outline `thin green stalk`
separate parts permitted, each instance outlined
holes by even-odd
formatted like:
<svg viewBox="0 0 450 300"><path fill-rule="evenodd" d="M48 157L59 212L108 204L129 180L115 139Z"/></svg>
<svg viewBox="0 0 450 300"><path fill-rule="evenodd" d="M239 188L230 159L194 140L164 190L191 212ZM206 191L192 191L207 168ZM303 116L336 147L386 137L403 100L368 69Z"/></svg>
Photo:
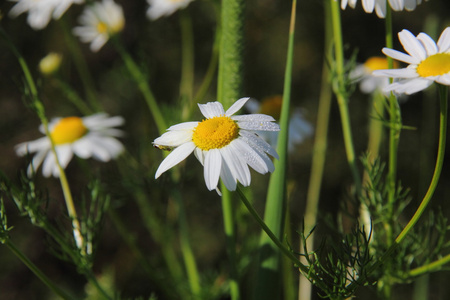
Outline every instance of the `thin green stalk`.
<svg viewBox="0 0 450 300"><path fill-rule="evenodd" d="M318 208L326 155L329 120L332 98L332 94L329 82L329 69L325 58L322 69L321 90L319 101L318 112L316 124L315 136L310 177L307 193L304 217L304 227L303 229L306 235L313 229L317 221ZM312 283L300 273L298 299L301 300L307 300L311 299ZM331 36L330 7L329 2L325 2L325 56L326 58L329 50ZM306 241L307 249L314 250L314 233L312 233ZM301 243L298 250L303 253L304 245ZM303 256L299 259L306 264L306 259Z"/></svg>
<svg viewBox="0 0 450 300"><path fill-rule="evenodd" d="M294 40L296 16L296 10L297 0L292 0L292 6L288 42L286 65L284 80L283 99L280 120L280 126L281 130L278 136L278 144L277 151L280 159L274 162L275 170L270 178L264 216L264 220L271 230L276 234L277 238L281 238L284 230L286 205L286 185L287 153L290 100L291 92ZM265 234L262 234L260 239L259 252L259 264L257 273L258 275L255 288L254 299L275 299L279 297L281 289L280 274L280 251Z"/></svg>
<svg viewBox="0 0 450 300"><path fill-rule="evenodd" d="M89 282L91 284L98 290L105 300L106 299L113 300L113 296L109 295L103 288L99 283L97 279L94 274L93 274L91 269L85 269L83 273Z"/></svg>
<svg viewBox="0 0 450 300"><path fill-rule="evenodd" d="M448 254L440 259L433 262L411 270L405 275L409 277L414 277L429 273L430 272L438 270L444 265L448 263L450 263L450 254Z"/></svg>
<svg viewBox="0 0 450 300"><path fill-rule="evenodd" d="M166 131L167 127L165 120L161 112L158 104L151 90L146 78L140 70L138 66L127 51L124 48L116 36L113 36L112 39L114 46L121 56L126 66L132 77L135 81L137 83L138 87L142 94L157 126L158 131L162 135Z"/></svg>
<svg viewBox="0 0 450 300"><path fill-rule="evenodd" d="M334 60L336 81L333 85L334 90L337 99L341 117L341 124L343 133L344 143L346 151L347 160L350 167L354 182L356 195L359 195L361 191L361 179L357 165L351 129L350 119L348 105L348 96L345 87L344 60L344 55L342 33L342 29L339 3L334 0L329 0L331 3L331 12L334 46L335 51Z"/></svg>
<svg viewBox="0 0 450 300"><path fill-rule="evenodd" d="M57 286L34 264L9 240L6 240L6 246L33 272L42 282L56 294L63 299L77 299L73 297L72 297L62 290Z"/></svg>
<svg viewBox="0 0 450 300"><path fill-rule="evenodd" d="M226 237L226 243L227 253L229 258L230 264L230 289L231 299L237 300L241 298L240 296L237 266L236 243L236 231L234 221L234 213L233 200L231 196L231 192L226 189L225 185L221 182L222 200L222 209L223 215L224 229Z"/></svg>
<svg viewBox="0 0 450 300"><path fill-rule="evenodd" d="M87 64L82 53L80 46L71 32L64 18L63 17L60 21L63 30L65 41L74 61L74 65L78 73L82 83L87 98L91 107L95 111L101 111L102 109L97 96L93 78L90 72Z"/></svg>
<svg viewBox="0 0 450 300"><path fill-rule="evenodd" d="M32 76L24 58L22 56L12 43L2 28L0 31L8 45L16 57L24 73L32 100L32 104L43 125L46 136L48 137L51 143L51 151L55 157L55 161L58 167L60 175L59 177L64 196L65 201L69 216L72 221L73 233L76 244L83 255L85 254L84 243L81 231L81 227L77 215L72 196L68 182L63 168L62 168L56 151L54 142L48 128L48 121L45 115L45 110L39 98L38 92Z"/></svg>
<svg viewBox="0 0 450 300"><path fill-rule="evenodd" d="M220 24L218 25L222 30L220 46L218 83L217 92L217 101L221 102L224 107L230 107L237 99L241 97L242 85L242 60L244 9L245 0L222 0ZM236 254L236 241L234 225L234 214L231 194L221 182L224 226L227 242L227 249L230 261L230 291L232 300L236 300L240 299Z"/></svg>
<svg viewBox="0 0 450 300"><path fill-rule="evenodd" d="M376 263L371 267L369 269L365 275L360 277L357 281L349 285L349 289L355 288L366 280L368 275L385 263L417 222L429 203L436 189L440 176L442 170L445 153L447 124L448 120L448 87L440 85L438 85L440 94L440 121L438 150L434 173L428 189L421 203L413 216L408 223L397 237L393 243Z"/></svg>
<svg viewBox="0 0 450 300"><path fill-rule="evenodd" d="M64 94L69 101L84 115L89 115L93 113L93 111L80 97L75 90L73 90L71 86L59 78L54 78L54 81L56 85Z"/></svg>

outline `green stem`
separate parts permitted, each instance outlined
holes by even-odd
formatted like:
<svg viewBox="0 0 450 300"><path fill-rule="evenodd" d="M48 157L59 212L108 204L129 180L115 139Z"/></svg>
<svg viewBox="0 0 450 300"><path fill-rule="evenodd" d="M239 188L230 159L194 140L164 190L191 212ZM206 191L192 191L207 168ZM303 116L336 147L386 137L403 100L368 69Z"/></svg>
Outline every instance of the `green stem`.
<svg viewBox="0 0 450 300"><path fill-rule="evenodd" d="M9 240L7 240L6 243L7 247L37 276L40 280L56 294L60 297L64 299L76 299L69 295L58 287L34 264Z"/></svg>
<svg viewBox="0 0 450 300"><path fill-rule="evenodd" d="M91 108L95 111L101 111L102 109L95 91L96 91L93 78L90 72L81 50L79 43L76 40L68 27L67 23L63 17L60 21L63 30L65 41L74 61L74 65L78 73L85 91L86 96L90 104Z"/></svg>
<svg viewBox="0 0 450 300"><path fill-rule="evenodd" d="M233 203L230 190L229 192L223 183L221 183L222 201L223 220L224 224L224 229L226 237L226 246L228 255L230 262L230 289L231 299L235 300L240 299L239 283L238 278L236 250L236 232L234 222L234 214Z"/></svg>
<svg viewBox="0 0 450 300"><path fill-rule="evenodd" d="M39 98L38 92L31 73L25 60L20 53L11 42L5 32L1 28L1 33L12 51L17 58L25 76L26 82L29 88L32 100L32 104L36 112L42 123L46 135L49 139L51 143L51 152L55 157L55 161L58 167L60 173L59 177L64 196L69 217L72 221L73 233L76 244L83 256L85 254L84 243L81 231L81 227L79 223L72 196L68 182L63 168L62 168L58 158L54 142L48 128L48 121L45 114L45 110Z"/></svg>
<svg viewBox="0 0 450 300"><path fill-rule="evenodd" d="M348 105L348 96L345 87L344 60L344 55L342 33L342 28L340 16L340 4L334 0L329 0L331 3L331 13L335 54L334 56L335 62L336 81L333 85L334 90L337 99L341 117L341 124L343 132L344 143L346 151L347 160L351 170L355 186L356 195L359 195L361 191L361 178L357 167L350 121Z"/></svg>
<svg viewBox="0 0 450 300"><path fill-rule="evenodd" d="M158 104L147 82L147 80L140 70L138 66L129 54L124 48L116 36L113 36L112 39L114 45L121 56L128 70L133 78L137 84L139 89L143 96L156 124L158 130L161 135L165 132L167 128L165 120L161 112Z"/></svg>
<svg viewBox="0 0 450 300"><path fill-rule="evenodd" d="M438 260L420 267L410 270L406 276L409 277L414 277L429 273L430 272L438 270L444 265L448 263L450 263L450 254L449 254Z"/></svg>
<svg viewBox="0 0 450 300"><path fill-rule="evenodd" d="M303 229L306 235L313 229L317 222L318 208L326 155L329 120L332 98L332 94L329 82L329 67L324 59L322 70L321 88L316 125L315 135L311 168L310 179L307 192L305 212L304 215L304 227ZM312 283L305 277L300 274L299 283L299 287L298 300L307 300L311 299ZM327 57L330 45L331 34L330 11L330 3L325 1L325 55ZM314 233L312 233L306 241L306 247L312 251L314 248ZM301 242L299 249L303 253L304 246ZM306 259L303 256L299 259L306 264Z"/></svg>
<svg viewBox="0 0 450 300"><path fill-rule="evenodd" d="M64 94L69 101L84 115L91 115L93 112L91 108L82 100L75 90L73 90L71 86L59 78L54 78L54 81L57 86Z"/></svg>

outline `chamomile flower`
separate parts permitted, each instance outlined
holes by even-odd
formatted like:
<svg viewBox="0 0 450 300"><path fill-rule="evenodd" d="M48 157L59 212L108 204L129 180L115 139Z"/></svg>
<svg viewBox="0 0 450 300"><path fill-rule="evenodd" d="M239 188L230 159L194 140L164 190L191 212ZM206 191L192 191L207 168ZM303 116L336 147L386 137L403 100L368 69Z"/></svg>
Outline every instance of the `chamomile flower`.
<svg viewBox="0 0 450 300"><path fill-rule="evenodd" d="M10 10L9 15L12 17L16 17L24 12L28 12L27 21L28 23L33 29L38 30L45 28L48 24L51 18L59 19L73 3L78 4L84 3L84 0L8 0L18 3Z"/></svg>
<svg viewBox="0 0 450 300"><path fill-rule="evenodd" d="M288 151L292 152L295 150L295 146L301 144L304 140L312 135L314 131L313 126L305 118L301 109L295 109L291 114L289 122L288 145ZM276 96L267 97L260 102L254 99L250 99L246 104L248 111L252 113L260 113L269 115L273 117L277 120L279 120L281 111L282 101L282 95L274 95ZM277 148L278 132L270 131L262 131L256 133L269 143L272 147Z"/></svg>
<svg viewBox="0 0 450 300"><path fill-rule="evenodd" d="M386 12L386 2L389 2L390 7L395 11L400 11L404 10L411 11L415 9L417 5L422 3L422 0L361 0L363 9L368 13L372 13L374 10L379 18L385 18ZM348 6L355 8L357 0L341 0L341 8L344 9Z"/></svg>
<svg viewBox="0 0 450 300"><path fill-rule="evenodd" d="M362 64L357 65L349 74L350 79L355 81L359 81L359 87L362 93L369 94L373 93L377 90L381 90L389 85L389 79L385 77L377 77L373 75L373 71L377 70L386 69L388 68L388 60L384 57L370 57Z"/></svg>
<svg viewBox="0 0 450 300"><path fill-rule="evenodd" d="M40 60L39 67L40 72L44 75L49 75L53 74L58 70L61 65L62 59L62 55L58 53L52 52Z"/></svg>
<svg viewBox="0 0 450 300"><path fill-rule="evenodd" d="M156 147L162 149L174 149L162 162L156 172L155 178L182 161L193 152L196 157L204 167L204 179L209 190L217 189L218 182L220 177L228 190L235 191L238 180L244 186L250 185L251 179L249 166L259 173L263 174L274 171L274 166L268 154L278 159L276 151L253 131L279 131L279 127L271 116L260 114L254 114L233 116L238 110L242 108L249 98L240 98L226 112L220 102L210 102L206 104L199 104L200 111L206 119L200 122L185 122L170 127L167 132L153 142Z"/></svg>
<svg viewBox="0 0 450 300"><path fill-rule="evenodd" d="M114 2L113 0L104 0L101 2L97 2L90 6L86 7L79 19L82 26L75 27L72 32L78 36L82 42L90 43L90 49L94 52L99 51L112 35L119 33L123 30L125 23L122 7Z"/></svg>
<svg viewBox="0 0 450 300"><path fill-rule="evenodd" d="M163 16L168 16L174 13L176 10L186 8L192 0L146 0L150 6L147 11L147 17L151 20L155 20Z"/></svg>
<svg viewBox="0 0 450 300"><path fill-rule="evenodd" d="M435 82L449 86L450 84L450 27L447 27L442 33L437 43L425 33L421 33L415 37L412 33L407 30L402 30L398 35L401 43L408 54L403 53L393 49L385 48L382 50L384 54L391 57L396 60L404 62L409 64L406 68L374 71L374 75L400 79L386 87L384 91L388 92L392 91L396 93L409 95L425 89Z"/></svg>
<svg viewBox="0 0 450 300"><path fill-rule="evenodd" d="M53 119L49 124L49 130L54 143L59 163L62 168L66 168L74 154L83 159L92 158L105 162L117 157L123 151L124 147L116 138L122 136L122 132L114 127L124 124L124 120L121 116L110 117L104 113L97 114L85 117L70 117ZM16 152L19 156L23 156L29 153L36 153L28 169L29 176L43 164L42 172L45 177L59 177L59 169L56 161L55 156L51 150L51 140L46 136L33 141L22 143L16 146ZM44 129L41 124L40 131L44 134Z"/></svg>

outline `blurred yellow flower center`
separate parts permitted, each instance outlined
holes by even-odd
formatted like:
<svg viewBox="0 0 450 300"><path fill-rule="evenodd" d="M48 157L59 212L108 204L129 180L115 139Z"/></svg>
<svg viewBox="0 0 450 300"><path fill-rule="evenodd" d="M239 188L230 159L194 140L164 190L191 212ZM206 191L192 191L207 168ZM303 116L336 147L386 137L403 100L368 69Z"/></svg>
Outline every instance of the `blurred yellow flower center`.
<svg viewBox="0 0 450 300"><path fill-rule="evenodd" d="M417 72L421 77L436 76L442 75L450 72L450 53L438 53L427 58L420 63L417 68Z"/></svg>
<svg viewBox="0 0 450 300"><path fill-rule="evenodd" d="M192 139L195 145L199 148L205 151L221 148L227 145L237 137L239 133L239 128L236 122L230 118L225 116L216 117L209 119L204 120L198 124L198 125L194 130Z"/></svg>
<svg viewBox="0 0 450 300"><path fill-rule="evenodd" d="M259 113L269 115L278 120L280 118L282 103L282 96L280 95L275 95L277 96L268 97L263 100L260 108Z"/></svg>
<svg viewBox="0 0 450 300"><path fill-rule="evenodd" d="M367 68L371 71L386 69L389 69L388 62L386 58L384 57L370 57L369 60L368 58L364 64L364 66Z"/></svg>
<svg viewBox="0 0 450 300"><path fill-rule="evenodd" d="M102 22L98 22L97 27L97 32L101 34L106 33L108 30L108 28L106 24Z"/></svg>
<svg viewBox="0 0 450 300"><path fill-rule="evenodd" d="M82 119L78 117L68 117L60 120L56 125L52 131L51 136L55 145L59 145L68 143L72 143L79 139L87 133L88 129L84 125Z"/></svg>

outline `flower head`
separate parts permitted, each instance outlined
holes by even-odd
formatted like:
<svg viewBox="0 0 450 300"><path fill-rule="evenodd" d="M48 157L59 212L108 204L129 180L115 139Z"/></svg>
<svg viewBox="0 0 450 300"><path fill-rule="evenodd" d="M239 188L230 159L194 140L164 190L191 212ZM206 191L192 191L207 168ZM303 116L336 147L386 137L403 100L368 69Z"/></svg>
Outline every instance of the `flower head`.
<svg viewBox="0 0 450 300"><path fill-rule="evenodd" d="M292 113L289 120L288 149L291 152L295 150L295 146L300 144L307 138L312 135L314 130L312 125L306 120L301 109L295 109ZM269 115L273 117L277 120L280 118L282 102L282 95L276 95L274 96L266 97L261 103L254 99L250 99L246 104L246 108L252 113L260 113ZM272 147L276 148L278 139L278 132L272 131L258 131L257 134L269 143Z"/></svg>
<svg viewBox="0 0 450 300"><path fill-rule="evenodd" d="M115 137L122 137L122 131L114 128L123 124L124 120L121 116L111 117L104 113L101 113L82 118L78 117L55 118L49 124L49 129L51 137L54 143L59 163L62 168L66 168L74 154L81 158L86 159L91 157L104 162L116 157L123 151L123 146ZM52 151L51 150L51 140L46 136L33 141L22 143L16 146L16 152L19 156L23 156L29 153L36 153L28 169L29 177L43 162L43 168L42 172L45 177L53 176L58 178L59 174L59 169ZM44 134L44 129L41 124L40 131Z"/></svg>
<svg viewBox="0 0 450 300"><path fill-rule="evenodd" d="M56 72L59 68L61 64L62 59L62 55L58 53L52 52L42 58L39 64L39 69L42 74L46 75L50 75Z"/></svg>
<svg viewBox="0 0 450 300"><path fill-rule="evenodd" d="M262 174L274 171L274 166L268 154L278 159L276 151L253 131L279 131L279 126L273 122L274 118L261 114L256 114L233 116L238 110L242 108L249 98L242 98L236 101L225 113L223 106L218 102L210 102L206 104L199 104L200 111L206 119L200 122L187 122L171 126L167 132L153 142L154 146L162 149L175 148L163 161L156 172L155 179L163 173L183 160L193 152L196 157L204 167L204 179L209 190L217 189L218 182L220 177L228 190L234 191L238 180L244 186L250 185L251 177L249 167Z"/></svg>
<svg viewBox="0 0 450 300"><path fill-rule="evenodd" d="M375 8L376 15L380 18L385 18L386 14L386 2L389 2L390 7L395 11L400 11L404 10L411 11L415 9L417 5L422 3L422 0L361 0L363 8L367 13L372 13ZM357 0L341 0L341 8L344 9L349 5L350 7L355 8Z"/></svg>
<svg viewBox="0 0 450 300"><path fill-rule="evenodd" d="M401 79L389 85L384 90L388 92L393 91L400 94L405 94L409 95L425 89L435 82L445 85L450 85L450 27L447 27L442 33L437 44L426 33L421 33L415 37L412 33L407 30L402 30L398 35L401 43L408 54L403 53L389 48L383 48L383 53L395 59L409 64L406 68L374 71L374 75Z"/></svg>
<svg viewBox="0 0 450 300"><path fill-rule="evenodd" d="M122 7L114 2L113 0L104 0L101 2L97 2L90 6L86 7L79 19L82 26L74 27L73 32L74 34L80 37L81 41L86 43L90 43L90 49L94 52L99 51L108 40L109 37L122 31L124 27L125 23Z"/></svg>
<svg viewBox="0 0 450 300"><path fill-rule="evenodd" d="M147 17L151 20L155 20L163 16L168 16L174 13L176 10L181 9L187 7L189 3L194 0L147 0L150 6L147 11Z"/></svg>
<svg viewBox="0 0 450 300"><path fill-rule="evenodd" d="M350 79L360 82L359 86L361 91L366 94L371 94L377 90L381 90L389 85L389 79L384 77L377 77L373 75L373 71L377 70L386 69L388 68L388 60L384 57L370 57L362 64L357 65L350 73Z"/></svg>
<svg viewBox="0 0 450 300"><path fill-rule="evenodd" d="M74 3L79 4L84 2L84 0L10 0L18 3L10 10L9 15L12 17L16 17L24 12L28 12L27 22L33 29L38 30L45 28L48 24L51 18L58 19L62 16L69 7Z"/></svg>

